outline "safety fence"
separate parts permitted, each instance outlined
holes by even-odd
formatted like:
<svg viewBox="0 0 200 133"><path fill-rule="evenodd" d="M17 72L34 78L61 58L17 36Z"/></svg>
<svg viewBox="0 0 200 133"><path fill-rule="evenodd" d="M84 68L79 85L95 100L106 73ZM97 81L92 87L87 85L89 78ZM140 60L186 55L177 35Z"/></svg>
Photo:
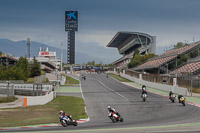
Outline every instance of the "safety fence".
<svg viewBox="0 0 200 133"><path fill-rule="evenodd" d="M126 70L125 73L126 74L139 79L140 77L139 75L141 74L142 80L143 80L147 81L161 84L170 85L172 86L173 84L173 78L176 78L177 79L177 83L176 84L180 87L188 88L189 92L190 91L194 90L192 91L194 92L198 90L200 91L200 78L194 78L193 76L189 75L166 75L168 76L164 75L149 74L145 74L141 73L130 70Z"/></svg>
<svg viewBox="0 0 200 133"><path fill-rule="evenodd" d="M52 92L52 91L55 87L54 85L50 84L41 84L33 83L35 84L27 83L0 83L0 94L3 95L12 96L16 95L31 96L39 96L46 95L48 92L48 94Z"/></svg>
<svg viewBox="0 0 200 133"><path fill-rule="evenodd" d="M0 85L0 94L3 95L8 96L6 97L14 96L14 86L12 85Z"/></svg>

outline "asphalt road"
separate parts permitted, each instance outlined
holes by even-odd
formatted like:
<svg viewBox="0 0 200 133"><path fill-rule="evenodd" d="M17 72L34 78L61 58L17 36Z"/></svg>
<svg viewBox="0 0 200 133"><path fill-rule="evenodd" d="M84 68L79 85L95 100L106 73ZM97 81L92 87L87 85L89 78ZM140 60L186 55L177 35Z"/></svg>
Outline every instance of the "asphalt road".
<svg viewBox="0 0 200 133"><path fill-rule="evenodd" d="M82 80L81 83L83 93L86 104L87 112L91 121L83 124L79 124L77 127L69 126L67 128L61 127L38 128L30 129L17 129L14 131L28 131L51 132L96 132L94 133L103 132L119 133L124 131L129 132L171 132L188 132L195 133L200 131L199 124L197 127L195 124L191 126L185 123L200 123L200 108L190 105L183 106L178 103L171 103L167 98L154 94L148 93L148 97L146 102L143 102L141 98L141 90L136 89L125 85L117 81L110 77L107 79L105 74L86 74L86 80ZM124 123L112 123L110 119L107 116L107 106L109 105L113 107L122 115L124 119ZM175 124L175 127L171 126Z"/></svg>

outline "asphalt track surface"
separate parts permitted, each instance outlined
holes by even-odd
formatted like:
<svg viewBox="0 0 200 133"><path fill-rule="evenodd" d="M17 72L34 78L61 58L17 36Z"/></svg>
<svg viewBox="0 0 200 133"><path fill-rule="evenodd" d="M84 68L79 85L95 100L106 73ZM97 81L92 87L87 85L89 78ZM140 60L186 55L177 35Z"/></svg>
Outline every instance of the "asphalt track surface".
<svg viewBox="0 0 200 133"><path fill-rule="evenodd" d="M171 103L169 99L152 93L148 93L147 101L143 103L141 96L141 90L136 89L132 87L125 85L110 77L107 79L105 74L86 74L86 80L81 80L82 91L84 96L85 101L88 115L89 115L90 121L86 123L77 125L77 127L69 126L65 128L61 126L57 127L40 128L24 129L17 129L11 131L17 131L21 132L25 131L54 132L89 132L107 132L118 133L126 131L127 133L132 132L147 132L146 127L155 127L157 128L147 130L150 132L165 132L169 132L166 125L177 125L187 123L200 123L200 108L190 105L183 106L182 104L178 103ZM111 121L107 116L107 105L114 107L121 115L124 119L124 122L120 123L112 123ZM186 126L182 128L171 127L172 132L187 132L195 133L200 131L198 127L195 131L194 128L190 129L190 127ZM139 131L131 130L138 127L145 127Z"/></svg>

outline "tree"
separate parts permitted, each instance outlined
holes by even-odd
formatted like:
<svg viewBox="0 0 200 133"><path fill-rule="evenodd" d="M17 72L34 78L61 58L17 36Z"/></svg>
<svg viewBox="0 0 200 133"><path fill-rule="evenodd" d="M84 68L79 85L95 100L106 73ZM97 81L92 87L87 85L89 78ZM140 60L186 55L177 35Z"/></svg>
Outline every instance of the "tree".
<svg viewBox="0 0 200 133"><path fill-rule="evenodd" d="M20 57L18 63L17 62L17 67L21 69L23 72L26 78L26 80L27 80L30 74L29 63L26 57Z"/></svg>
<svg viewBox="0 0 200 133"><path fill-rule="evenodd" d="M139 52L135 52L135 53L132 59L131 58L131 62L128 64L128 68L136 67L136 66L140 65L146 61L150 58L154 57L156 55L154 54L148 54L140 55Z"/></svg>
<svg viewBox="0 0 200 133"><path fill-rule="evenodd" d="M90 60L87 64L87 65L92 66L96 65L95 64L95 61L90 62Z"/></svg>
<svg viewBox="0 0 200 133"><path fill-rule="evenodd" d="M34 56L32 67L31 65L31 77L40 76L41 75L41 71L40 64L36 59Z"/></svg>
<svg viewBox="0 0 200 133"><path fill-rule="evenodd" d="M182 43L184 42L178 42L175 46L174 44L174 48L182 48L180 47L186 46Z"/></svg>
<svg viewBox="0 0 200 133"><path fill-rule="evenodd" d="M24 73L22 69L15 66L9 67L10 68L3 66L0 68L1 69L0 72L0 80L27 80L27 78L26 78Z"/></svg>

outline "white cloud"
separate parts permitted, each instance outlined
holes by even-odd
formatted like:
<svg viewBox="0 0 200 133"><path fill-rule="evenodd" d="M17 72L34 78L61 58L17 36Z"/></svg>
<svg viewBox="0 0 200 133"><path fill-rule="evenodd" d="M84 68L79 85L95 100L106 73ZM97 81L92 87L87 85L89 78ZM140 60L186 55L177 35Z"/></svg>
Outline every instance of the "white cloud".
<svg viewBox="0 0 200 133"><path fill-rule="evenodd" d="M100 45L106 47L106 46L110 41L116 33L111 31L86 31L88 32L77 33L76 41L80 42L81 43L92 43Z"/></svg>
<svg viewBox="0 0 200 133"><path fill-rule="evenodd" d="M56 47L60 47L61 42L65 42L65 33L61 34L63 33L49 31L45 30L37 29L29 29L21 30L23 29L19 30L15 29L14 31L4 32L0 32L0 38L4 38L9 39L13 41L17 41L26 40L27 38L31 38L32 41L34 41L50 45Z"/></svg>

